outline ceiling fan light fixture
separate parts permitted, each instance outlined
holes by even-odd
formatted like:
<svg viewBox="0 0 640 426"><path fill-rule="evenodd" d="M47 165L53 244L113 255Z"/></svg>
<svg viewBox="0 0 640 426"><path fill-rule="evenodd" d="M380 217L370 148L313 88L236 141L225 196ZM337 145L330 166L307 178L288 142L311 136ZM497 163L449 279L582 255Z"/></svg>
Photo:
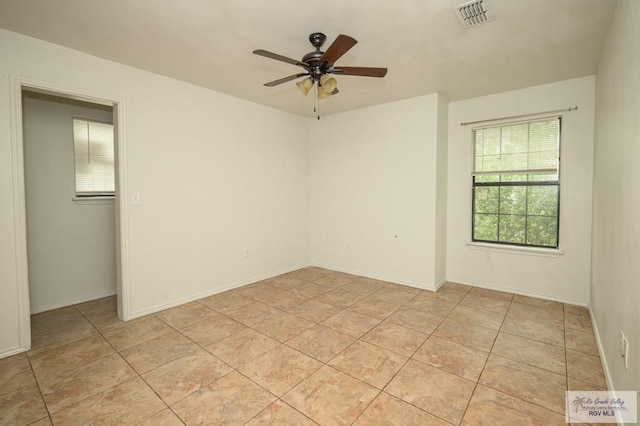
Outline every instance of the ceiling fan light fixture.
<svg viewBox="0 0 640 426"><path fill-rule="evenodd" d="M332 96L332 92L327 92L329 91L324 90L322 86L318 86L318 99L325 99L331 96Z"/></svg>
<svg viewBox="0 0 640 426"><path fill-rule="evenodd" d="M308 95L314 84L313 80L310 78L306 78L302 80L297 82L296 81L296 85L301 91L305 96Z"/></svg>
<svg viewBox="0 0 640 426"><path fill-rule="evenodd" d="M320 87L321 87L323 91L327 92L328 94L332 94L333 92L337 87L337 81L335 78L325 74L320 79Z"/></svg>

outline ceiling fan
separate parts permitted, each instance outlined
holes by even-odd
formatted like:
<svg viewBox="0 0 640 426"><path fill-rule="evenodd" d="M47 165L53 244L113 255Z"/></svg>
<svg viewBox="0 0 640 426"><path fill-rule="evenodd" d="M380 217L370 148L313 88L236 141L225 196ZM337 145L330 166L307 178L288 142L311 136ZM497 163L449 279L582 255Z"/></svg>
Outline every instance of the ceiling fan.
<svg viewBox="0 0 640 426"><path fill-rule="evenodd" d="M301 60L297 60L264 50L260 49L252 51L254 54L296 65L304 69L305 71L272 81L263 85L271 87L302 77L306 77L295 84L306 96L316 84L319 100L338 93L337 82L330 74L372 77L384 77L387 73L387 68L338 66L334 63L356 44L357 40L347 35L340 34L325 52L320 50L326 39L325 35L319 32L315 32L309 35L309 42L314 46L315 50L304 55Z"/></svg>

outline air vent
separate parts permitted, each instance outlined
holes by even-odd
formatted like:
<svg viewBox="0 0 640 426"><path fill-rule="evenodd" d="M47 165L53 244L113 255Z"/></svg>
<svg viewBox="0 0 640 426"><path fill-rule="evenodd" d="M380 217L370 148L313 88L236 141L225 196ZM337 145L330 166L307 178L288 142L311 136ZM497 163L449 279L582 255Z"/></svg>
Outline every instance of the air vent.
<svg viewBox="0 0 640 426"><path fill-rule="evenodd" d="M485 0L473 0L455 7L454 10L463 27L468 28L478 27L479 26L494 19L491 9Z"/></svg>

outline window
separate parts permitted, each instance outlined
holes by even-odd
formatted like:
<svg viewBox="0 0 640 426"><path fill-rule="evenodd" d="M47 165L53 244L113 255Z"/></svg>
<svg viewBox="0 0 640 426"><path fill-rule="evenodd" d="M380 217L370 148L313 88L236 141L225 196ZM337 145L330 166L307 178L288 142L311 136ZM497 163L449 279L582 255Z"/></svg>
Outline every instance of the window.
<svg viewBox="0 0 640 426"><path fill-rule="evenodd" d="M74 118L73 125L75 160L75 179L76 195L80 197L103 196L113 196L115 192L113 124L105 123Z"/></svg>
<svg viewBox="0 0 640 426"><path fill-rule="evenodd" d="M558 248L559 214L559 162L561 117L555 117L473 129L473 192L472 241L525 246Z"/></svg>

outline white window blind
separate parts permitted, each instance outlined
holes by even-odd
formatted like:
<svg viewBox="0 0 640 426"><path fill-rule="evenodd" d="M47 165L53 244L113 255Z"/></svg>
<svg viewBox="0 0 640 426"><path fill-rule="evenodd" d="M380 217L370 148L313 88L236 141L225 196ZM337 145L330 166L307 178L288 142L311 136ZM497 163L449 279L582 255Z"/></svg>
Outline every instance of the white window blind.
<svg viewBox="0 0 640 426"><path fill-rule="evenodd" d="M559 156L560 126L560 118L555 117L474 129L473 176L505 174L558 174Z"/></svg>
<svg viewBox="0 0 640 426"><path fill-rule="evenodd" d="M75 174L76 194L80 196L103 195L112 195L115 191L113 126L110 124L79 119L75 118L73 122L73 126L75 157Z"/></svg>

